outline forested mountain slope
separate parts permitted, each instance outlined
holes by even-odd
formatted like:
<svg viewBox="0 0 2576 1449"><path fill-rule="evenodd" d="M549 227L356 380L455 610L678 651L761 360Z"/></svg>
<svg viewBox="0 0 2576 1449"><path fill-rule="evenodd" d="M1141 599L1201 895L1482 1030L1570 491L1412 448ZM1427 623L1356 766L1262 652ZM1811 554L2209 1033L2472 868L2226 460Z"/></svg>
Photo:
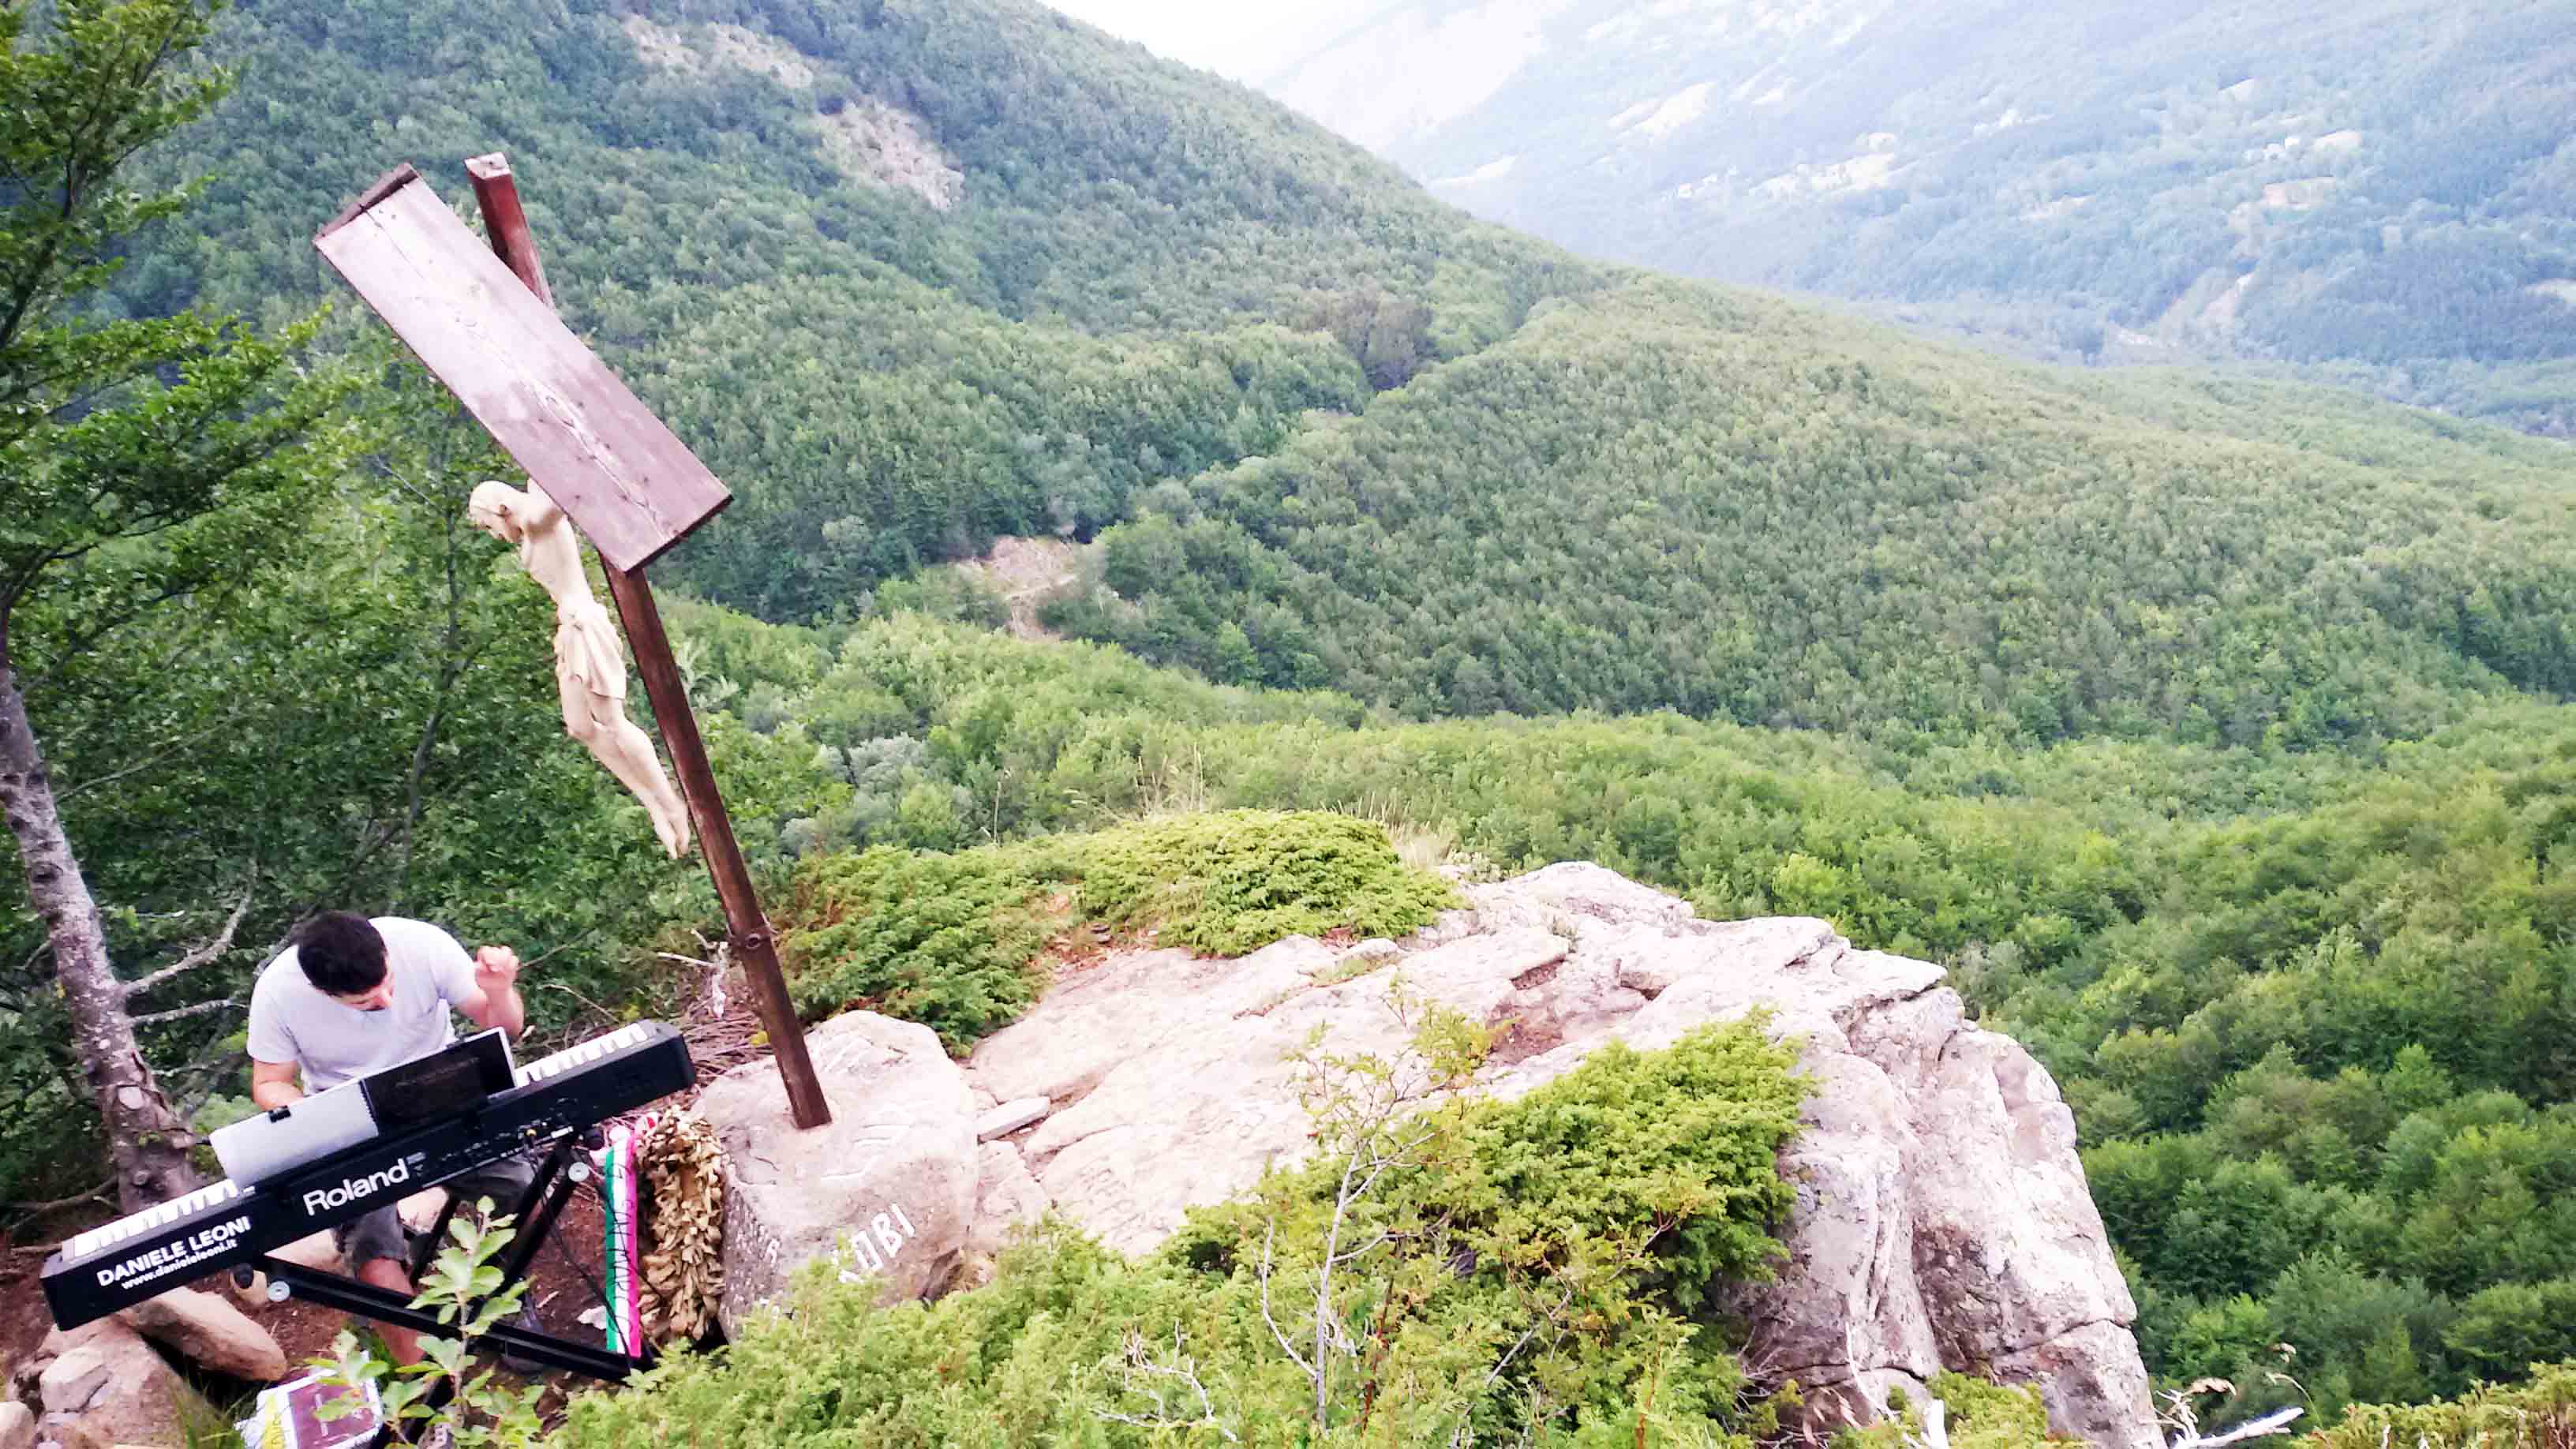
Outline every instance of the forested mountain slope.
<svg viewBox="0 0 2576 1449"><path fill-rule="evenodd" d="M1370 390L1506 335L1540 297L1590 285L1591 270L1541 244L1468 222L1359 150L1244 90L1178 69L1037 6L1004 0L748 1L635 9L603 3L374 6L327 0L247 0L229 12L219 52L243 82L217 114L155 160L165 175L213 174L205 202L120 280L127 305L156 312L196 301L274 317L343 291L318 265L310 233L395 160L411 160L460 203L464 156L510 151L562 308L739 490L734 510L685 555L691 578L708 592L777 614L817 614L889 573L979 549L997 532L1088 531L1122 514L1129 490L1275 447L1306 408L1356 409Z"/></svg>
<svg viewBox="0 0 2576 1449"><path fill-rule="evenodd" d="M1107 534L1105 590L1054 609L1059 623L1228 678L1339 686L1414 714L1666 709L1764 724L2052 738L2093 731L2299 748L2422 732L2476 693L2513 687L2558 696L2576 684L2569 634L2576 579L2564 561L2576 518L2560 446L2278 385L2222 384L2178 374L2084 375L2020 365L1744 295L1659 280L1551 305L1510 341L1380 397L1367 413L1151 500L1149 516Z"/></svg>
<svg viewBox="0 0 2576 1449"><path fill-rule="evenodd" d="M1910 304L1922 318L2030 341L2062 356L2138 361L2212 353L2289 360L2395 395L2566 433L2576 415L2576 23L2552 0L2124 4L2095 0L2031 7L1980 0L1812 0L1790 5L1723 0L1403 0L1266 83L1271 92L1396 160L1446 199L1585 251L1708 276Z"/></svg>
<svg viewBox="0 0 2576 1449"><path fill-rule="evenodd" d="M452 176L456 158L498 145L515 154L567 312L738 488L739 502L681 554L680 574L710 597L775 618L827 618L917 564L976 552L998 533L1092 533L1157 504L1110 552L1109 582L1141 611L1099 598L1064 613L1072 627L1231 679L1342 687L1416 713L1668 708L1766 723L2056 735L2108 731L2298 745L2416 733L2452 715L2462 694L2509 685L2554 694L2576 676L2564 636L2566 527L2554 457L2483 433L2452 436L2292 389L2227 403L2169 381L2080 383L1710 287L1629 279L1466 219L1369 157L1258 97L1014 0L809 5L741 0L720 11L533 7L490 22L444 4L396 15L307 0L248 0L229 22L244 89L164 165L215 171L203 233L156 252L126 279L131 304L290 307L326 288L306 240L310 225L396 156Z"/></svg>

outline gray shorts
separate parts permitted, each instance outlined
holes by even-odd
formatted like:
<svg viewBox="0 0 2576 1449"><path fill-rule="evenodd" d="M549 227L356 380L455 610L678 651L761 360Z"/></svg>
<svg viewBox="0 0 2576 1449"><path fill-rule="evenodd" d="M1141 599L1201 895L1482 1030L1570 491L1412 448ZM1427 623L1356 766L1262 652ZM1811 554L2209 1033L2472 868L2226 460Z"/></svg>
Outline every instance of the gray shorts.
<svg viewBox="0 0 2576 1449"><path fill-rule="evenodd" d="M370 1260L384 1258L408 1265L411 1256L406 1234L395 1205L389 1204L332 1228L334 1243L349 1271L354 1273ZM479 1197L492 1198L496 1215L514 1212L535 1175L536 1163L525 1155L508 1156L447 1181L443 1186L462 1211L470 1210Z"/></svg>

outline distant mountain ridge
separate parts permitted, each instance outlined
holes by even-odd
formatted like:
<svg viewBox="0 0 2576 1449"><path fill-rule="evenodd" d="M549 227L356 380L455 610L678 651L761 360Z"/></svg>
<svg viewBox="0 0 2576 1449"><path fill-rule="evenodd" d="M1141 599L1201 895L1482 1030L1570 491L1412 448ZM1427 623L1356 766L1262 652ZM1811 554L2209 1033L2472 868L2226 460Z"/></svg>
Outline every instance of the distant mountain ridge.
<svg viewBox="0 0 2576 1449"><path fill-rule="evenodd" d="M198 224L122 280L139 310L199 300L280 314L326 295L309 230L396 158L452 178L465 155L510 151L565 314L736 490L737 502L674 563L676 581L770 619L825 620L880 608L876 590L1005 535L1110 539L1059 626L1232 682L1339 688L1413 715L1610 709L1942 737L2125 734L2304 748L2421 734L2495 691L2576 695L2576 590L2560 448L2300 391L2037 371L1708 284L1644 277L1466 217L1349 142L1242 87L1166 63L1025 0L658 0L647 6L506 0L498 20L455 0L390 11L329 0L246 0L226 18L243 88L165 164L216 172ZM1740 12L1829 46L1864 0L1813 0L1802 9ZM1638 113L1629 128L1690 133L1693 80ZM1585 12L1527 0L1542 38ZM1900 34L1931 22L1880 7Z"/></svg>
<svg viewBox="0 0 2576 1449"><path fill-rule="evenodd" d="M2395 396L2549 431L2576 431L2576 25L2565 6L2510 0L2289 1L2255 10L2198 0L2151 8L2095 0L2038 8L1977 0L1476 0L1407 0L1271 77L1270 92L1397 162L1446 200L1592 254L1711 277L1862 299L2071 359L2170 361L2223 354L2297 364Z"/></svg>

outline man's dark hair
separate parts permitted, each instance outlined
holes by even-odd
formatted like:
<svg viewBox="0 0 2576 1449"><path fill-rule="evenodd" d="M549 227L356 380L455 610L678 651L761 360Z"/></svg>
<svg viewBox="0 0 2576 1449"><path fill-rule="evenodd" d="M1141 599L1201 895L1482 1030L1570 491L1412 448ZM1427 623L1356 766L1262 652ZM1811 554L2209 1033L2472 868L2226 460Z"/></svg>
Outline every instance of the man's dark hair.
<svg viewBox="0 0 2576 1449"><path fill-rule="evenodd" d="M332 996L354 996L370 991L385 979L387 951L383 938L368 918L351 912L327 912L306 923L296 934L295 943L301 968L314 987Z"/></svg>

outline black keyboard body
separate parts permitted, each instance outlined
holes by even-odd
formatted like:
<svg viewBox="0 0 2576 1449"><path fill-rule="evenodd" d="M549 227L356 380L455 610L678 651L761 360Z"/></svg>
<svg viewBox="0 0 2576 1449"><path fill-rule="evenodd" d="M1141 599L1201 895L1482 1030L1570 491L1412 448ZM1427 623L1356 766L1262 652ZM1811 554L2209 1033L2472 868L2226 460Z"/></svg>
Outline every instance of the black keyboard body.
<svg viewBox="0 0 2576 1449"><path fill-rule="evenodd" d="M541 1060L517 1072L519 1084L458 1115L364 1143L246 1189L228 1181L68 1239L43 1265L42 1287L57 1326L68 1330L354 1218L510 1154L546 1146L692 1085L693 1070L684 1040L667 1024L644 1021Z"/></svg>

